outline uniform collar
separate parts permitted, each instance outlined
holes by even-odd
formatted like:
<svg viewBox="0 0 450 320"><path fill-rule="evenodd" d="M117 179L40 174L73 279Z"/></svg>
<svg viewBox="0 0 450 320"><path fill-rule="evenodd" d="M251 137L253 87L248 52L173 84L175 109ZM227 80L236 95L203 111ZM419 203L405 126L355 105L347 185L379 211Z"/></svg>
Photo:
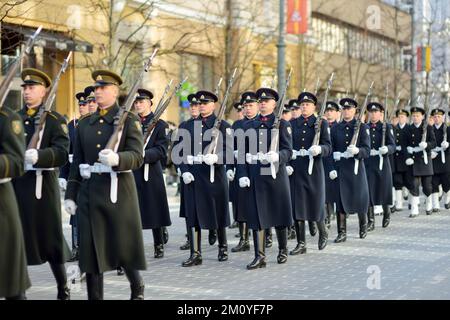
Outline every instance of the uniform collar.
<svg viewBox="0 0 450 320"><path fill-rule="evenodd" d="M25 105L21 110L20 113L26 118L32 118L36 117L36 116L39 112L39 111L42 106L42 104L40 104L40 105L34 108L29 108ZM33 113L32 113L28 110L33 110Z"/></svg>
<svg viewBox="0 0 450 320"><path fill-rule="evenodd" d="M142 118L139 114L138 116L140 121L143 125L148 123L153 119L154 115L154 113L153 112L149 113L147 116L143 117Z"/></svg>
<svg viewBox="0 0 450 320"><path fill-rule="evenodd" d="M442 126L442 124L438 125L434 124L434 126L438 131Z"/></svg>
<svg viewBox="0 0 450 320"><path fill-rule="evenodd" d="M275 119L275 115L272 113L266 116L262 116L261 114L256 117L256 122L258 122L258 127L259 125L260 124L264 124L268 127L272 127L273 124Z"/></svg>
<svg viewBox="0 0 450 320"><path fill-rule="evenodd" d="M372 123L372 122L369 124L370 128L377 128L381 126L381 122L379 121L375 122L377 123Z"/></svg>
<svg viewBox="0 0 450 320"><path fill-rule="evenodd" d="M107 114L106 114L102 116L100 114L100 109L99 109L94 113L91 115L90 120L90 124L94 124L97 120L102 119L111 125L114 121L115 116L119 110L119 107L117 103L114 104L114 105L110 107L110 109Z"/></svg>
<svg viewBox="0 0 450 320"><path fill-rule="evenodd" d="M398 126L400 129L404 129L406 127L406 123L403 124L403 125L399 123Z"/></svg>
<svg viewBox="0 0 450 320"><path fill-rule="evenodd" d="M347 122L348 121L342 120L341 124L342 122L343 126L353 126L356 121L357 120L353 118L352 120Z"/></svg>
<svg viewBox="0 0 450 320"><path fill-rule="evenodd" d="M206 127L211 128L215 125L214 124L216 117L214 113L209 116L205 117L203 117L201 116L195 119L196 120L202 121L202 125L203 123Z"/></svg>
<svg viewBox="0 0 450 320"><path fill-rule="evenodd" d="M298 122L298 123L302 124L306 122L309 125L307 126L312 126L314 125L316 120L316 116L313 114L308 117L305 117L302 115L296 119Z"/></svg>

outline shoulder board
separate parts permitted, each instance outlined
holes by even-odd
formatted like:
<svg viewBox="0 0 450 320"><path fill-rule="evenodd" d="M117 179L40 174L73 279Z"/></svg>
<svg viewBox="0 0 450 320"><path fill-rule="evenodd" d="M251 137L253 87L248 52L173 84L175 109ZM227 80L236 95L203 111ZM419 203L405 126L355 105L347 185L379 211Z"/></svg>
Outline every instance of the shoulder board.
<svg viewBox="0 0 450 320"><path fill-rule="evenodd" d="M58 117L54 112L50 111L49 113L48 111L48 115L54 117L52 118L58 119Z"/></svg>
<svg viewBox="0 0 450 320"><path fill-rule="evenodd" d="M6 117L9 117L9 114L5 111L0 111L0 115L2 115Z"/></svg>
<svg viewBox="0 0 450 320"><path fill-rule="evenodd" d="M90 117L92 114L90 113L85 115L84 115L79 118L78 121L79 122L85 119Z"/></svg>

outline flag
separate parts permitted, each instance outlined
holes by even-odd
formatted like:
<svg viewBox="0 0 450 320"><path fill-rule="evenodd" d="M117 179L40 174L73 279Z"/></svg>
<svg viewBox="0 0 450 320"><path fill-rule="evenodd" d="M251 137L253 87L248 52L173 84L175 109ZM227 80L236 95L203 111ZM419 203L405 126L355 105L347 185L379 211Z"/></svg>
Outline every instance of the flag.
<svg viewBox="0 0 450 320"><path fill-rule="evenodd" d="M426 72L430 72L432 67L431 60L432 50L431 46L425 46L421 47L417 47L417 72L421 72L425 71Z"/></svg>
<svg viewBox="0 0 450 320"><path fill-rule="evenodd" d="M287 33L292 34L305 34L308 30L308 0L288 0L287 25Z"/></svg>

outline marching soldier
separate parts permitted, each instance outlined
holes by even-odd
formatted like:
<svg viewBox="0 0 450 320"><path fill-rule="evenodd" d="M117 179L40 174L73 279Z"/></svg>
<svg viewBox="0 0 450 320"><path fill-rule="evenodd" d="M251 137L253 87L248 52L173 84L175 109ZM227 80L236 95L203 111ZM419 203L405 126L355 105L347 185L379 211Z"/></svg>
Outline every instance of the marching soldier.
<svg viewBox="0 0 450 320"><path fill-rule="evenodd" d="M277 258L278 263L285 263L288 257L287 240L287 228L293 224L289 185L289 180L286 170L286 165L292 156L292 131L288 122L280 119L279 138L279 152L268 151L271 139L275 117L274 111L279 97L278 93L272 89L266 88L260 88L256 93L257 97L260 102L260 115L254 120L247 123L245 127L246 132L253 133L255 141L246 141L245 154L239 153L236 178L238 178L239 185L248 197L243 208L249 228L252 229L255 252L255 259L247 266L247 270L266 267L265 254L265 243L264 229L275 227L278 241L279 251ZM279 166L275 178L270 174L271 166Z"/></svg>
<svg viewBox="0 0 450 320"><path fill-rule="evenodd" d="M422 190L426 197L426 212L429 216L432 212L432 203L431 199L432 187L433 165L431 157L431 150L436 147L436 141L432 127L428 123L428 119L424 120L425 110L419 107L412 107L411 112L412 124L409 126L407 136L407 147L408 157L405 162L408 167L407 179L410 193L412 197L411 202L411 212L410 217L413 218L419 216L419 187L422 183ZM423 126L426 126L426 141L422 141L423 131Z"/></svg>
<svg viewBox="0 0 450 320"><path fill-rule="evenodd" d="M60 192L57 173L59 168L67 162L69 145L68 130L65 118L51 110L46 118L45 125L39 149L28 149L25 153L25 164L26 172L23 176L15 178L13 182L18 202L25 242L28 265L38 265L48 262L56 280L58 293L57 300L70 300L70 291L67 285L67 277L64 264L70 257L70 251L63 234L61 216ZM47 88L51 86L51 80L48 75L38 69L23 69L22 74L23 86L23 94L25 102L25 107L19 111L25 128L26 145L28 145L35 131L36 126L43 111L42 107Z"/></svg>
<svg viewBox="0 0 450 320"><path fill-rule="evenodd" d="M335 194L337 180L331 180L329 175L332 170L334 170L333 159L333 155L331 151L327 157L322 156L323 166L324 166L325 184L325 189L326 199L325 197L326 215L325 222L328 229L330 229L332 216L335 214L334 209L334 204L336 200L334 196ZM339 118L339 113L340 109L338 104L333 101L328 101L325 111L325 117L328 123L328 133L330 136L331 128L338 124Z"/></svg>
<svg viewBox="0 0 450 320"><path fill-rule="evenodd" d="M282 115L282 119L288 122L291 121L292 118L292 114L291 109L289 105L290 104L285 104L284 109Z"/></svg>
<svg viewBox="0 0 450 320"><path fill-rule="evenodd" d="M75 129L77 125L79 119L74 118L73 120L68 123L68 128L70 144L69 149L69 160L60 170L59 182L61 190L66 190L67 184L67 180L69 175L70 167L73 157L73 149L75 133ZM72 253L71 258L67 261L72 262L77 261L79 256L78 252L79 242L79 231L77 225L77 218L76 214L71 216L69 222L71 226L72 242ZM78 101L78 109L81 118L89 113L88 101L87 103L85 92L80 92L76 94L76 98Z"/></svg>
<svg viewBox="0 0 450 320"><path fill-rule="evenodd" d="M289 101L289 105L291 106L291 110L292 118L291 120L293 120L301 116L302 110L301 112L301 107L297 100L295 99L293 99Z"/></svg>
<svg viewBox="0 0 450 320"><path fill-rule="evenodd" d="M103 273L123 266L131 288L131 299L144 300L144 282L138 271L146 269L146 265L142 235L142 229L139 211L139 205L135 181L131 171L139 168L143 162L143 139L141 131L141 124L135 115L128 113L117 150L104 149L114 131L115 118L119 110L117 100L122 79L115 73L105 70L97 70L92 73L92 77L95 82L95 97L99 107L98 111L83 118L79 121L76 133L73 158L64 205L69 215L77 212L80 234L79 266L82 272L86 272L86 280L89 300L103 300Z"/></svg>
<svg viewBox="0 0 450 320"><path fill-rule="evenodd" d="M95 87L93 86L89 86L85 88L84 93L88 108L89 113L94 113L97 111L98 107L98 106L95 99Z"/></svg>
<svg viewBox="0 0 450 320"><path fill-rule="evenodd" d="M331 143L328 128L328 123L324 121L320 129L320 140L318 145L313 145L313 141L315 136L315 126L317 118L314 114L317 103L317 97L313 94L308 92L304 92L299 95L298 100L301 106L302 114L300 117L291 121L293 141L293 155L292 159L287 167L288 176L291 172L290 185L294 223L297 237L297 246L289 253L292 255L303 254L307 252L305 232L305 221L309 221L317 225L319 233L319 239L318 246L319 250L323 250L327 244L328 235L325 223L325 181L322 157L327 157L331 152ZM310 161L314 161L311 173L309 171Z"/></svg>
<svg viewBox="0 0 450 320"><path fill-rule="evenodd" d="M228 190L227 179L224 162L226 155L232 153L232 142L226 141L226 136L231 134L231 127L227 122L222 121L219 129L222 137L222 148L218 149L219 155L214 153L202 155L202 151L211 143L211 130L215 123L216 118L214 111L218 99L215 94L207 91L198 91L196 96L200 103L200 117L186 123L185 129L190 133L190 141L182 141L184 149L191 150L188 154L183 153L183 162L180 167L184 184L184 209L189 230L190 248L191 254L189 258L182 263L183 268L202 264L201 245L201 229L217 230L218 242L218 261L228 261L228 250L226 234L226 229L230 224ZM211 165L214 169L214 182L210 181Z"/></svg>
<svg viewBox="0 0 450 320"><path fill-rule="evenodd" d="M239 187L238 181L235 177L236 171L236 161L239 156L239 150L243 150L239 144L236 137L234 139L234 164L227 167L227 175L230 181L230 197L234 200L233 205L233 210L239 225L239 231L240 239L238 245L230 250L233 252L250 251L249 236L249 229L246 220L245 207L242 203L248 201L246 196ZM246 123L254 120L258 114L258 99L255 92L248 91L242 94L240 103L243 105L244 111L244 119L234 122L232 128L236 135L243 133Z"/></svg>
<svg viewBox="0 0 450 320"><path fill-rule="evenodd" d="M450 130L444 123L445 115L445 111L438 108L433 110L431 114L434 119L434 124L433 128L437 147L432 150L431 155L433 163L432 192L433 212L440 212L439 193L439 186L442 186L443 191L446 195L445 200L445 208L449 210L450 206L450 154L449 143L447 140ZM444 129L447 132L444 134Z"/></svg>
<svg viewBox="0 0 450 320"><path fill-rule="evenodd" d="M375 230L375 221L374 206L382 206L383 210L383 216L382 227L385 228L390 224L390 205L392 202L392 172L389 159L389 155L393 154L395 150L395 143L393 135L393 130L391 125L386 123L384 128L385 132L383 132L383 125L381 119L384 108L380 103L374 102L370 102L367 107L369 114L369 132L371 149L369 158L365 160L366 171L369 188L369 194L370 202L368 212L368 221L367 232ZM382 141L383 133L385 136L385 142L383 146Z"/></svg>
<svg viewBox="0 0 450 320"><path fill-rule="evenodd" d="M394 127L396 150L393 156L393 183L395 190L395 211L401 211L403 208L403 197L402 190L404 187L411 188L408 184L409 180L407 178L408 167L406 164L406 159L408 158L407 145L408 147L407 137L407 133L410 125L408 124L409 112L404 109L400 109L396 111L396 116L398 119L398 123Z"/></svg>
<svg viewBox="0 0 450 320"><path fill-rule="evenodd" d="M356 127L356 122L355 115L357 107L357 102L350 98L343 98L339 103L342 107L343 121L331 128L331 138L333 149L334 169L330 173L330 179L337 179L336 200L336 213L338 229L338 235L334 242L338 243L346 241L346 215L358 213L359 223L359 235L361 239L367 237L367 213L369 202L369 193L366 173L365 171L364 160L369 157L370 149L370 142L366 125L362 124L360 128L358 140L355 145L351 145L351 141Z"/></svg>
<svg viewBox="0 0 450 320"><path fill-rule="evenodd" d="M199 109L199 102L195 94L190 94L187 98L189 102L189 111L191 118L187 120L180 123L177 133L177 137L174 143L174 147L182 141L183 135L179 135L180 130L185 130L186 126L187 126L188 122L192 121L200 116ZM180 246L180 250L189 250L190 248L189 229L186 218L185 214L184 197L184 183L181 177L181 171L178 165L177 167L177 171L180 178L180 203L179 218L185 218L186 226L186 243Z"/></svg>
<svg viewBox="0 0 450 320"><path fill-rule="evenodd" d="M148 142L145 146L144 163L138 170L134 170L134 175L138 192L138 197L139 201L142 225L143 229L152 229L154 244L154 258L162 258L164 255L164 249L163 228L171 225L169 209L161 161L165 158L168 146L168 124L164 121L159 119ZM150 121L153 119L154 115L151 109L153 105L152 99L153 93L144 89L138 89L138 95L134 103L134 108L138 115L142 128L142 132L145 133ZM146 173L145 165L148 168Z"/></svg>
<svg viewBox="0 0 450 320"><path fill-rule="evenodd" d="M0 263L0 298L5 298L11 300L19 300L26 299L25 292L31 285L27 270L27 265L24 238L16 199L11 180L23 174L25 145L24 131L21 118L13 111L5 107L0 108L0 222Z"/></svg>

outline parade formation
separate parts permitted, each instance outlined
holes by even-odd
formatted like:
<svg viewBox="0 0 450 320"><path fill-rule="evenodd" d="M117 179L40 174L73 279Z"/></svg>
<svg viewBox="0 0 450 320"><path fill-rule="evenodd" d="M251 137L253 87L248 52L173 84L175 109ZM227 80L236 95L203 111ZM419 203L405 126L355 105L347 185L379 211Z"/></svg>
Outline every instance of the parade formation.
<svg viewBox="0 0 450 320"><path fill-rule="evenodd" d="M26 299L26 291L31 285L26 266L49 263L57 284L57 300L70 300L65 264L69 261L78 261L80 270L85 274L88 300L103 300L103 273L114 270L125 274L129 282L132 300L143 300L145 284L139 272L147 269L142 230L152 229L155 259L164 259L164 246L169 240L168 227L172 224L163 173L169 153L180 180L180 215L186 222L186 242L179 249L191 250L179 267L192 267L202 264L202 230L208 230L209 245L217 244L217 258L222 264L233 257L232 253L251 251L253 241L254 253L245 269L252 270L266 267L266 248L272 247L272 229L274 229L278 247L277 264L294 263L297 255L307 254L306 231L317 235L318 250L326 250L333 218L337 226L336 244L347 241L347 215L358 215L360 239L365 239L377 227L376 214L382 214L381 228L389 227L392 213L406 209L403 191L408 190L410 218L417 217L422 209L428 216L439 211L442 196L445 208L450 208L450 153L446 120L447 108L433 107L430 99L418 100L414 106L396 104L388 106L388 85L385 102L372 100L372 88L378 84L372 83L363 102L349 95L335 102L331 96L335 75L331 74L322 97L316 92L298 91L295 98L288 98L291 75L296 71L290 70L282 92L266 87L240 93L240 101L230 101L237 70L232 70L222 98L219 81L214 92L204 89L188 96L191 118L181 123L175 133L169 136L169 125L160 118L186 79L175 86L170 82L158 103L154 103L156 94L141 87L144 74L150 70L157 53L156 49L138 75L123 104L117 102L123 78L111 70L92 71L92 85L76 95L79 118L68 121L52 109L60 77L64 73L71 55L66 59L54 80L41 70L26 68L21 72L24 106L18 113L0 103L0 254L0 299ZM39 34L39 28L1 84L0 101L4 101L12 75ZM62 231L62 207L71 216L72 236L72 253ZM229 249L226 230L234 222L239 226L238 246ZM242 117L231 124L225 120L225 111L230 103ZM296 239L296 247L288 251L288 239ZM419 204L420 189L425 196L425 204Z"/></svg>

